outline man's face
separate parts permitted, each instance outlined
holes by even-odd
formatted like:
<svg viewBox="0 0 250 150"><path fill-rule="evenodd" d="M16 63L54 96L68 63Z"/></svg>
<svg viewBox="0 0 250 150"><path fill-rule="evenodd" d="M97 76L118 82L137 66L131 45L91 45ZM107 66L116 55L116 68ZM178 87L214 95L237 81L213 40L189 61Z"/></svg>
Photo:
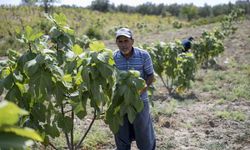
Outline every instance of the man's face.
<svg viewBox="0 0 250 150"><path fill-rule="evenodd" d="M134 40L130 38L124 36L120 36L116 39L116 43L120 51L125 55L129 54L131 52L133 43L134 43Z"/></svg>

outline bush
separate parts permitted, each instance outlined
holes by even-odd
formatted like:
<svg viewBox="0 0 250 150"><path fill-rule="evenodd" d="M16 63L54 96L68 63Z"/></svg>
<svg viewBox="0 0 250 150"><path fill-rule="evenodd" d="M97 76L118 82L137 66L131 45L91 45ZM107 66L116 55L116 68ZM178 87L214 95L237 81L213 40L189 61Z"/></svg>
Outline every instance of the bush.
<svg viewBox="0 0 250 150"><path fill-rule="evenodd" d="M172 22L174 23L172 24L174 28L180 29L181 27L182 29L182 23L178 21L174 21L176 22Z"/></svg>

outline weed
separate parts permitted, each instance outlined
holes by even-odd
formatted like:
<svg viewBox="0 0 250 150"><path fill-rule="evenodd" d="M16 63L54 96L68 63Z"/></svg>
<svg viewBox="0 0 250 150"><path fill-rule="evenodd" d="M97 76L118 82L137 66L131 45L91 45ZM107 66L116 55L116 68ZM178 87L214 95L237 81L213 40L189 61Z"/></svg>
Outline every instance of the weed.
<svg viewBox="0 0 250 150"><path fill-rule="evenodd" d="M226 111L217 111L215 114L217 115L215 116L228 120L241 121L245 121L247 117L246 116L243 112L237 111L230 111L232 112Z"/></svg>

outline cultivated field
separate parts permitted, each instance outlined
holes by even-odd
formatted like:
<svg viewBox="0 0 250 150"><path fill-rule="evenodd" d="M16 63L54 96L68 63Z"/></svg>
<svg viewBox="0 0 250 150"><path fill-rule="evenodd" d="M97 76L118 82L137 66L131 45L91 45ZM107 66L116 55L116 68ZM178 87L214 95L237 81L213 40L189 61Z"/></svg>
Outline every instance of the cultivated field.
<svg viewBox="0 0 250 150"><path fill-rule="evenodd" d="M160 81L156 81L155 86L156 90L153 99L154 105L151 109L153 119L156 132L157 142L157 149L162 150L168 149L179 150L202 150L222 150L226 149L231 150L245 150L250 149L250 86L250 32L249 27L250 21L248 20L238 25L238 29L234 35L232 35L224 41L225 47L225 51L220 57L216 58L218 64L206 69L199 69L196 80L192 85L192 88L182 96L170 97ZM149 43L157 41L171 41L174 39L180 39L191 35L198 38L203 30L210 30L215 26L209 25L193 28L184 28L177 31L165 31L161 33L144 36L137 35L136 42ZM113 137L108 128L101 122L96 122L96 125L86 141L87 146L86 149L115 149L114 144ZM106 41L106 47L115 48L114 41ZM133 142L133 149L136 149L136 144Z"/></svg>
<svg viewBox="0 0 250 150"><path fill-rule="evenodd" d="M170 96L158 77L154 85L156 89L152 100L154 105L151 108L151 112L157 139L156 150L209 150L246 150L250 149L250 64L250 30L249 28L250 20L246 20L237 25L238 28L235 34L231 35L224 40L225 51L220 57L215 58L217 63L205 69L199 68L194 81L190 89L181 95ZM147 31L138 29L135 35L135 46L142 44L156 43L157 41L172 42L177 39L183 39L192 36L196 39L200 37L202 32L206 30L209 31L219 24L211 24L202 26L190 27L186 26L180 29L173 29L169 23L166 27L162 23L156 31L150 29L155 28L155 24L152 24ZM112 133L108 127L102 120L97 120L84 142L83 150L104 150L115 149L115 145ZM92 119L91 113L82 121L75 119L76 127L76 132L74 132L75 142L79 141ZM105 38L104 42L107 48L116 49L115 42L110 33L109 36ZM64 137L52 139L52 143L61 149L65 149ZM45 147L36 144L32 149L45 149ZM106 28L106 33L114 31L114 28ZM77 29L81 28L81 24L72 25ZM133 144L133 150L137 150L135 141ZM137 19L142 16L133 15L133 18ZM4 36L1 36L0 43L4 41ZM166 22L172 22L169 18ZM6 59L6 57L0 57L0 59ZM37 12L30 10L30 13ZM151 17L151 21L156 18ZM104 24L108 21L104 19ZM8 45L4 45L3 48L7 47ZM105 14L110 17L111 14ZM80 12L78 17L81 18ZM147 21L142 21L141 24ZM120 24L125 26L125 23ZM99 29L104 31L104 28ZM92 22L85 23L91 24Z"/></svg>

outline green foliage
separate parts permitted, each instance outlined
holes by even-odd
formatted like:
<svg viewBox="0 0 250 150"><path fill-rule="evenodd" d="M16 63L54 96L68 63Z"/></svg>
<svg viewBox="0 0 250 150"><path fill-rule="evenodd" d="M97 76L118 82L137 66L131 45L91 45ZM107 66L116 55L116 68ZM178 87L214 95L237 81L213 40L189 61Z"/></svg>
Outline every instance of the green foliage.
<svg viewBox="0 0 250 150"><path fill-rule="evenodd" d="M140 73L137 71L130 71L126 72L124 71L120 71L122 72L118 73L119 77L116 83L115 90L112 101L108 109L105 122L110 126L111 129L115 134L118 130L120 125L123 125L123 116L128 114L128 118L131 124L133 122L135 118L137 113L141 111L143 108L143 103L140 99L139 92L137 92L145 86L145 82L141 77L138 81L138 78Z"/></svg>
<svg viewBox="0 0 250 150"><path fill-rule="evenodd" d="M244 12L244 11L245 10L241 9L237 8L239 9L235 9L230 12L230 14L225 16L221 22L221 30L222 30L224 35L227 36L231 34L234 34L237 29L234 25L239 21L242 20Z"/></svg>
<svg viewBox="0 0 250 150"><path fill-rule="evenodd" d="M175 92L182 93L185 89L189 88L191 83L190 82L195 79L194 78L196 69L196 62L194 57L192 53L182 53L183 48L179 41L174 42L176 43L166 43L162 42L158 43L154 46L151 47L146 45L145 44L143 48L148 50L152 58L153 63L155 71L159 76L167 89L168 89L169 93Z"/></svg>
<svg viewBox="0 0 250 150"><path fill-rule="evenodd" d="M0 148L5 148L3 149L11 148L15 148L24 149L33 144L33 140L41 142L43 141L39 134L32 129L28 128L21 128L17 126L16 125L21 115L26 115L29 113L28 112L22 109L21 109L13 103L11 102L4 101L0 103Z"/></svg>
<svg viewBox="0 0 250 150"><path fill-rule="evenodd" d="M196 17L197 17L198 13L198 8L192 4L188 5L184 5L181 10L181 14L186 17L188 21L190 21Z"/></svg>
<svg viewBox="0 0 250 150"><path fill-rule="evenodd" d="M128 27L132 29L135 34L140 33L140 35L144 35L150 32L153 33L165 30L169 27L168 25L172 23L176 19L170 16L166 17L147 15L143 15L136 13L130 14L115 12L102 13L97 11L93 11L89 9L85 8L81 8L73 7L67 6L69 7L54 7L53 12L59 13L64 13L67 18L67 24L74 29L76 38L87 39L82 37L87 34L90 35L94 35L92 38L107 40L114 37L114 33L118 27ZM8 8L10 7L4 6L0 7L1 16L0 29L0 54L5 55L8 49L14 49L20 52L26 51L27 45L23 45L19 43L16 39L16 30L18 27L21 32L23 32L26 26L30 26L37 33L41 31L47 35L51 28L52 24L44 17L44 13L40 6L29 6L23 5L15 7ZM147 26L143 28L137 28L143 26Z"/></svg>
<svg viewBox="0 0 250 150"><path fill-rule="evenodd" d="M195 58L198 64L201 64L208 61L210 59L217 56L223 52L224 50L224 48L222 40L219 37L218 39L218 34L221 33L217 30L213 31L215 32L203 32L201 38L197 40L193 43L192 48ZM222 34L221 36L223 36Z"/></svg>
<svg viewBox="0 0 250 150"><path fill-rule="evenodd" d="M89 38L94 39L94 38L98 40L102 39L102 35L100 29L96 28L92 26L93 27L89 27L86 32L86 34Z"/></svg>
<svg viewBox="0 0 250 150"><path fill-rule="evenodd" d="M182 23L178 21L174 21L172 25L174 29L175 28L178 29L182 28L183 24Z"/></svg>
<svg viewBox="0 0 250 150"><path fill-rule="evenodd" d="M112 51L106 48L102 42L96 41L91 41L88 46L81 47L76 41L75 32L67 25L65 15L61 14L56 14L53 16L47 16L52 25L49 33L45 36L29 27L26 27L25 33L20 35L20 41L28 45L29 49L22 54L15 51L9 51L9 58L5 64L3 64L0 74L1 93L6 90L5 99L16 103L23 108L30 112L28 125L36 128L43 136L45 145L51 144L50 140L58 137L64 133L68 148L78 149L89 130L86 131L79 143L74 143L73 137L74 129L74 118L82 119L89 113L87 107L90 106L94 112L94 117L89 127L90 129L96 118L100 118L101 114L106 114L106 121L109 125L112 131L116 132L119 125L120 125L124 115L128 114L130 122L133 122L136 114L142 110L143 104L139 97L139 90L144 87L144 80L140 78L138 73L134 71L124 72L121 73L115 68ZM122 108L120 113L114 117L113 115L119 111L118 108ZM113 121L113 118L118 119L119 121ZM121 103L119 97L122 97Z"/></svg>
<svg viewBox="0 0 250 150"><path fill-rule="evenodd" d="M215 57L219 56L224 50L223 41L225 38L226 37L235 32L237 28L234 27L234 24L239 20L240 20L243 15L243 10L239 9L235 9L237 10L233 10L229 15L225 16L223 20L221 21L221 25L219 29L214 29L214 30L210 32L206 31L203 32L200 38L193 43L192 48L195 58L198 64L205 64L206 69L207 68L209 61Z"/></svg>
<svg viewBox="0 0 250 150"><path fill-rule="evenodd" d="M246 117L246 116L243 112L235 111L230 111L232 112L226 111L218 111L215 113L216 115L217 116L224 119L238 121L245 121Z"/></svg>

